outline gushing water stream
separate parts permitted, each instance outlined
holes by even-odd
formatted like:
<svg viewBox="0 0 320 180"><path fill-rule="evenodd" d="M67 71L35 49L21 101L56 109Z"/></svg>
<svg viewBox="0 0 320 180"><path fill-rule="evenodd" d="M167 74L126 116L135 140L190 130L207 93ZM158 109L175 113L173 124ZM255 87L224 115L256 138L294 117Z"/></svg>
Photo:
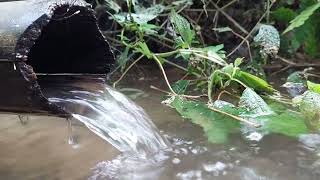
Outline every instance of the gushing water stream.
<svg viewBox="0 0 320 180"><path fill-rule="evenodd" d="M143 109L130 100L125 96L119 92L105 85L104 89L100 91L92 92L81 90L62 90L54 93L56 95L48 100L55 103L64 108L68 112L72 113L73 117L83 123L93 132L110 143L120 151L128 154L137 155L140 157L145 157L157 153L159 150L167 148L167 140L162 137L161 136L158 130Z"/></svg>

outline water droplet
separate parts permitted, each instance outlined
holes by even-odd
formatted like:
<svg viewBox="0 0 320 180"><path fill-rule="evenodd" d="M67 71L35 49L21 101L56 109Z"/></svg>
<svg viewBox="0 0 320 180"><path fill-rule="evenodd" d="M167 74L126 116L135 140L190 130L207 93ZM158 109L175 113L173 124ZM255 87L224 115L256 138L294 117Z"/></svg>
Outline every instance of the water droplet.
<svg viewBox="0 0 320 180"><path fill-rule="evenodd" d="M29 116L25 115L18 115L20 122L22 125L26 125L27 124L29 120Z"/></svg>

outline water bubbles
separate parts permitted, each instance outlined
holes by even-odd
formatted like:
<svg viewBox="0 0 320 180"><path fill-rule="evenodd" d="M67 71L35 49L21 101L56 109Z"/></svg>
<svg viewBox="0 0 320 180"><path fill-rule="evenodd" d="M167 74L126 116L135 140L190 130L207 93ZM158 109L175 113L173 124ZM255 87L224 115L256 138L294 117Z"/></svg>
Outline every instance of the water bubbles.
<svg viewBox="0 0 320 180"><path fill-rule="evenodd" d="M173 164L178 164L182 161L181 160L177 158L173 158L172 161Z"/></svg>
<svg viewBox="0 0 320 180"><path fill-rule="evenodd" d="M205 147L197 146L195 147L190 147L192 153L196 155L199 154L201 154L208 151L209 150Z"/></svg>
<svg viewBox="0 0 320 180"><path fill-rule="evenodd" d="M248 140L253 141L260 141L263 137L263 135L257 132L253 132L251 133L247 136L246 137Z"/></svg>
<svg viewBox="0 0 320 180"><path fill-rule="evenodd" d="M215 176L219 176L221 174L226 174L226 172L224 171L227 167L227 165L219 161L214 164L203 164L203 169L207 172L211 173Z"/></svg>
<svg viewBox="0 0 320 180"><path fill-rule="evenodd" d="M190 170L192 171L182 172L178 173L176 176L178 179L183 180L199 180L203 178L201 178L202 176L202 172L199 170Z"/></svg>

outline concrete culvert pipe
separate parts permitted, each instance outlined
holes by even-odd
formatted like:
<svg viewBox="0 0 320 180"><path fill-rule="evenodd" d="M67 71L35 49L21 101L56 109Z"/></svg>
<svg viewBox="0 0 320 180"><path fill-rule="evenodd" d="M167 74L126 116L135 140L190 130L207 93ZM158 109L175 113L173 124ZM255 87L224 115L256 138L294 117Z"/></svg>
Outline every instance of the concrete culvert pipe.
<svg viewBox="0 0 320 180"><path fill-rule="evenodd" d="M0 2L0 112L11 113L27 113L43 115L50 115L62 117L71 116L61 108L53 103L49 102L46 95L46 90L50 91L50 80L57 79L63 83L71 83L74 81L94 81L95 77L100 77L105 78L107 73L111 70L115 61L109 45L100 31L97 22L94 12L85 1L77 0L64 1L60 0L29 0L23 1Z"/></svg>

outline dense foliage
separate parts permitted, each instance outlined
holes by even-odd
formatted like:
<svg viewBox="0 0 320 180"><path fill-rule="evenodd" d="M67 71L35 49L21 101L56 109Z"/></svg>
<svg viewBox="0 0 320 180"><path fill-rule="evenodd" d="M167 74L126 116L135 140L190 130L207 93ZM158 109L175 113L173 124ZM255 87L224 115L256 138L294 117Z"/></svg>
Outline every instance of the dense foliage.
<svg viewBox="0 0 320 180"><path fill-rule="evenodd" d="M147 59L153 61L158 65L169 89L168 98L164 103L176 109L182 116L203 127L210 141L219 143L227 140L228 134L240 131L251 137L253 133L265 134L272 133L278 133L293 137L297 137L301 134L317 132L320 127L320 85L311 81L313 77L317 77L309 67L320 66L315 59L320 56L319 35L320 26L319 17L320 2L313 0L304 0L300 1L290 0L275 1L271 0L256 0L252 2L232 0L228 1L210 0L193 1L189 0L168 0L154 1L132 0L123 1L107 0L92 2L96 10L99 24L112 44L117 55L118 63L118 70L123 73L120 79L114 82L114 87L139 60ZM268 83L265 69L271 69L275 64L279 69L275 73L289 69L301 69L288 77L286 87L291 96L282 94ZM165 70L167 64L187 74L178 81L171 84ZM230 102L222 99L225 94Z"/></svg>

